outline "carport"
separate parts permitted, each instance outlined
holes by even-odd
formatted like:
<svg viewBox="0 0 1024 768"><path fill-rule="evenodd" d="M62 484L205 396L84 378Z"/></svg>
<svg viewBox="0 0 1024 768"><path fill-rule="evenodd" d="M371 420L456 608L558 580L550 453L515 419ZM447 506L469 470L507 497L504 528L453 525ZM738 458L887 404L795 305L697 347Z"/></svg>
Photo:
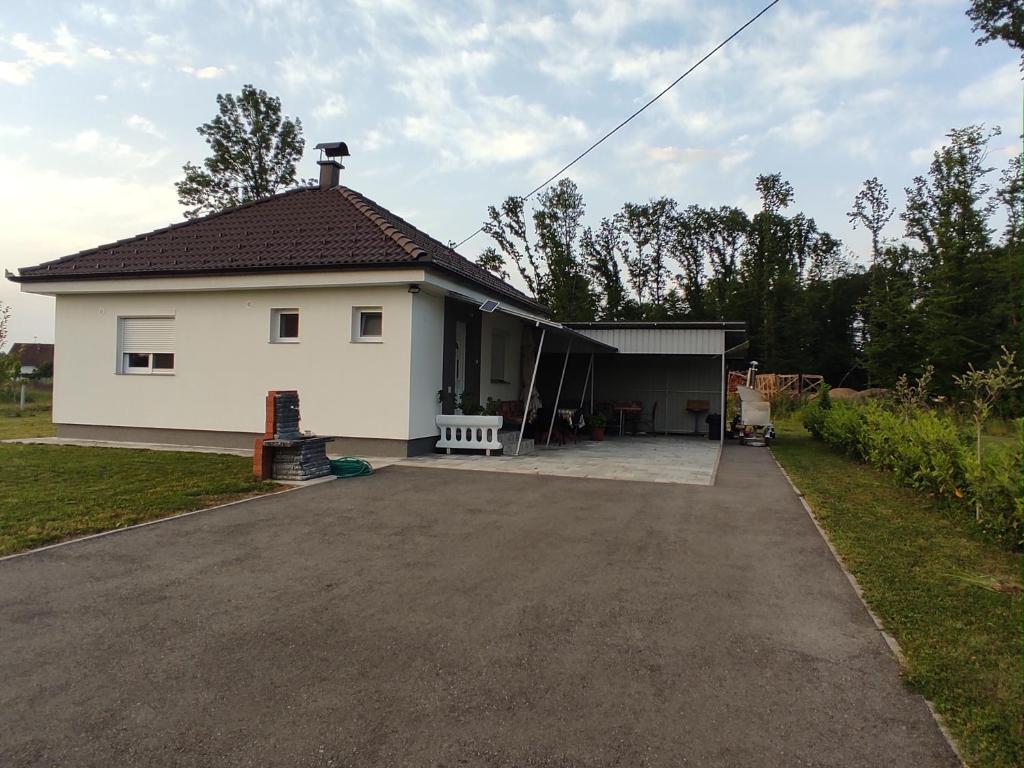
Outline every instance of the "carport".
<svg viewBox="0 0 1024 768"><path fill-rule="evenodd" d="M716 321L711 322L608 322L566 323L566 327L603 346L600 350L576 350L569 348L542 351L536 387L544 403L557 403L560 408L579 407L589 414L616 403L635 402L640 404L640 412L634 415L640 430L648 435L706 435L708 431L707 417L717 414L724 436L727 361L745 357L746 339L745 323Z"/></svg>

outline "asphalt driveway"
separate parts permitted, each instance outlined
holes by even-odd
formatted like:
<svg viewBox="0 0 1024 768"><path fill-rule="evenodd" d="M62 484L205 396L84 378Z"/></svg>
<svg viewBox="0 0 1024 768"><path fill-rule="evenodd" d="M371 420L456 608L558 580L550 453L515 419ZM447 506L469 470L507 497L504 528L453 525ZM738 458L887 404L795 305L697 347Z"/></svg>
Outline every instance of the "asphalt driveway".
<svg viewBox="0 0 1024 768"><path fill-rule="evenodd" d="M920 698L904 689L886 645L766 451L734 447L724 451L716 487L704 487L392 467L368 478L330 483L0 562L0 765L92 766L918 766L958 765Z"/></svg>

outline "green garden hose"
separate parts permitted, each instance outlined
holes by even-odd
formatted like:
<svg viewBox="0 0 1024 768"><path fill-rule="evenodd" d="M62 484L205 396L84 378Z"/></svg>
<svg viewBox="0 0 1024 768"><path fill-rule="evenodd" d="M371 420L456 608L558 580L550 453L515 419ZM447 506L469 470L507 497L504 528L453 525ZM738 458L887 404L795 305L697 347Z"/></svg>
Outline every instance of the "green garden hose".
<svg viewBox="0 0 1024 768"><path fill-rule="evenodd" d="M342 458L334 459L330 461L331 471L333 475L339 478L346 478L364 476L373 474L373 468L368 462L362 459L354 457L344 457Z"/></svg>

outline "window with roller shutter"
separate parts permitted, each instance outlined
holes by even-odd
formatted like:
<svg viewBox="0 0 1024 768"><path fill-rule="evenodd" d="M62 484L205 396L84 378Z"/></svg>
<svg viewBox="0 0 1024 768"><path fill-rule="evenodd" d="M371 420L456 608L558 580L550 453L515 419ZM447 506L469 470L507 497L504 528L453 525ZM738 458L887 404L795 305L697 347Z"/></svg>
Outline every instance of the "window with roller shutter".
<svg viewBox="0 0 1024 768"><path fill-rule="evenodd" d="M120 317L118 321L118 373L127 374L173 374L175 366L175 333L173 317Z"/></svg>

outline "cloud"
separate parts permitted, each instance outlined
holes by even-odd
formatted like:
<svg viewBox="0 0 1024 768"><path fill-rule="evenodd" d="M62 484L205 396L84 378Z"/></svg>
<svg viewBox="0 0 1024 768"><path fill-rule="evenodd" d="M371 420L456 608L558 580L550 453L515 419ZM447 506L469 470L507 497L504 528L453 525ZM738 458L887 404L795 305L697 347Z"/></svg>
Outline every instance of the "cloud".
<svg viewBox="0 0 1024 768"><path fill-rule="evenodd" d="M215 79L227 74L228 69L216 66L208 66L197 68L187 65L183 65L179 67L179 71L193 76L199 79Z"/></svg>
<svg viewBox="0 0 1024 768"><path fill-rule="evenodd" d="M933 158L934 154L944 146L946 139L944 137L935 140L928 145L915 148L909 152L909 158L914 165L924 165L930 163Z"/></svg>
<svg viewBox="0 0 1024 768"><path fill-rule="evenodd" d="M0 124L0 137L6 137L11 138L28 136L31 132L30 126L24 125L15 126L11 125Z"/></svg>
<svg viewBox="0 0 1024 768"><path fill-rule="evenodd" d="M151 152L139 150L115 137L106 136L95 129L87 129L77 133L70 140L58 142L56 146L61 150L69 154L89 157L105 162L115 159L128 161L135 167L145 168L154 166L161 162L167 152L166 148Z"/></svg>
<svg viewBox="0 0 1024 768"><path fill-rule="evenodd" d="M315 117L322 120L328 119L342 115L346 110L346 103L344 98L339 94L332 94L328 96L312 110Z"/></svg>
<svg viewBox="0 0 1024 768"><path fill-rule="evenodd" d="M1019 105L1022 84L1017 62L1011 62L998 69L985 75L959 91L957 98L960 105L972 109L1004 109L1012 103L1016 109Z"/></svg>
<svg viewBox="0 0 1024 768"><path fill-rule="evenodd" d="M129 127L155 138L164 139L165 135L157 129L153 122L147 118L136 114L132 114L126 119L125 124Z"/></svg>
<svg viewBox="0 0 1024 768"><path fill-rule="evenodd" d="M31 81L34 74L34 67L27 61L0 61L0 82L16 85L25 85Z"/></svg>
<svg viewBox="0 0 1024 768"><path fill-rule="evenodd" d="M85 2L80 4L78 11L78 15L88 21L108 27L114 26L118 21L118 15L107 8L90 2Z"/></svg>
<svg viewBox="0 0 1024 768"><path fill-rule="evenodd" d="M95 46L87 49L86 53L96 59L105 60L110 60L114 58L114 55L108 50L101 47Z"/></svg>

